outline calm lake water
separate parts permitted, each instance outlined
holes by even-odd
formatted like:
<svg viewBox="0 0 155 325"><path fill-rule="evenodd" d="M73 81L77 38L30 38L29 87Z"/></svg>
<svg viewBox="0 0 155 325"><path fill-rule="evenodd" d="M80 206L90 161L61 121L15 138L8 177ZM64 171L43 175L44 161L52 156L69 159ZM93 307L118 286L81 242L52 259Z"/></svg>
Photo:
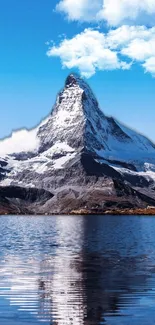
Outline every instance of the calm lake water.
<svg viewBox="0 0 155 325"><path fill-rule="evenodd" d="M100 324L109 325L155 325L155 217L110 216L46 217L17 217L1 216L0 222L0 325L20 325L32 324L37 325L43 323L47 325L96 325Z"/></svg>

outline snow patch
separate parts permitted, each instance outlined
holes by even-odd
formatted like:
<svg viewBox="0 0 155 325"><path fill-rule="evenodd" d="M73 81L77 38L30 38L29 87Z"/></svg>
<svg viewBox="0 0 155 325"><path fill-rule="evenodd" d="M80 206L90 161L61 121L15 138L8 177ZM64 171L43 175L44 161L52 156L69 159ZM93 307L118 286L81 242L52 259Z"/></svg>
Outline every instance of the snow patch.
<svg viewBox="0 0 155 325"><path fill-rule="evenodd" d="M45 152L46 156L49 155L53 155L55 153L63 153L74 152L74 149L67 144L68 143L62 142L58 142L55 144L49 149Z"/></svg>
<svg viewBox="0 0 155 325"><path fill-rule="evenodd" d="M53 167L55 169L62 169L65 163L74 158L76 154L77 153L73 153L71 154L67 154L67 155L56 160L55 161Z"/></svg>
<svg viewBox="0 0 155 325"><path fill-rule="evenodd" d="M113 165L112 167L120 173L123 174L127 173L128 174L136 176L140 176L144 177L149 181L151 179L153 179L155 182L155 170L154 172L150 170L138 172L133 171L125 168L119 167L117 167Z"/></svg>

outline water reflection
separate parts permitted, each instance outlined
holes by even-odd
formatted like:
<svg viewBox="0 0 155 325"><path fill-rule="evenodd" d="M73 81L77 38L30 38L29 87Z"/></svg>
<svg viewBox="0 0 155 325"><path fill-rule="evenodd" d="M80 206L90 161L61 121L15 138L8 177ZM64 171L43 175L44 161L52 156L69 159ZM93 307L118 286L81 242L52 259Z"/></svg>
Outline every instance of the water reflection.
<svg viewBox="0 0 155 325"><path fill-rule="evenodd" d="M140 325L148 323L148 313L153 325L155 317L154 307L155 287L155 238L154 233L155 219L125 217L63 217L39 218L37 219L24 217L13 219L0 218L0 227L5 230L6 242L3 237L1 244L0 283L0 323L3 318L3 324L8 324L15 312L16 324L26 321L33 324L39 324L41 320L50 325L70 325L131 324L131 317L133 323ZM10 305L9 309L5 302L4 298Z"/></svg>
<svg viewBox="0 0 155 325"><path fill-rule="evenodd" d="M55 324L63 325L80 324L86 325L90 324L94 325L107 323L104 317L108 314L119 314L120 305L124 306L132 303L133 295L140 290L144 292L148 290L147 283L147 279L145 262L143 259L143 270L142 274L139 274L139 264L141 264L141 258L129 257L121 257L117 251L112 251L109 257L109 251L105 251L101 254L95 253L82 248L77 254L69 254L69 256L64 256L64 251L62 255L61 248L57 248L56 256L52 260L47 262L52 266L43 265L42 268L51 270L51 280L45 278L41 280L44 294L46 291L45 302L41 301L45 307L47 299L49 297L51 305L51 324L53 324L53 319L57 320ZM46 313L46 308L42 308L42 310ZM68 241L66 236L66 247ZM96 245L100 244L97 240ZM90 243L87 241L88 247Z"/></svg>

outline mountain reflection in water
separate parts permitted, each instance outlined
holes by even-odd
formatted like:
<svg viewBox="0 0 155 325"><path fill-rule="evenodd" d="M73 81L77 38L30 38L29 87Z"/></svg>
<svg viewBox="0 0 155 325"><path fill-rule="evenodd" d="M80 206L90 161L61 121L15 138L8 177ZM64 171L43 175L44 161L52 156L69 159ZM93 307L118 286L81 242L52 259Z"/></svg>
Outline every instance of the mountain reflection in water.
<svg viewBox="0 0 155 325"><path fill-rule="evenodd" d="M110 217L92 216L82 217L27 217L0 217L0 224L1 237L0 248L1 253L0 270L0 324L38 324L42 322L51 325L90 325L105 324L109 325L120 324L154 324L155 316L154 306L155 290L155 219L140 217Z"/></svg>

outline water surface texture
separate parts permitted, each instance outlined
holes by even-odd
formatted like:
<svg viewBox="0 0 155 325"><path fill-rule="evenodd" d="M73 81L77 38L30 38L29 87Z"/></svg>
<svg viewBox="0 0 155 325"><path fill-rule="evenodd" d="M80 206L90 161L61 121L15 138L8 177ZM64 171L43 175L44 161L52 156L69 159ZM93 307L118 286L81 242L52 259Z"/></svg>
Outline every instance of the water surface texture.
<svg viewBox="0 0 155 325"><path fill-rule="evenodd" d="M0 324L14 325L39 324L43 323L49 325L96 325L100 324L111 325L151 325L155 324L155 217L106 216L30 217L12 217L6 216L0 218Z"/></svg>

